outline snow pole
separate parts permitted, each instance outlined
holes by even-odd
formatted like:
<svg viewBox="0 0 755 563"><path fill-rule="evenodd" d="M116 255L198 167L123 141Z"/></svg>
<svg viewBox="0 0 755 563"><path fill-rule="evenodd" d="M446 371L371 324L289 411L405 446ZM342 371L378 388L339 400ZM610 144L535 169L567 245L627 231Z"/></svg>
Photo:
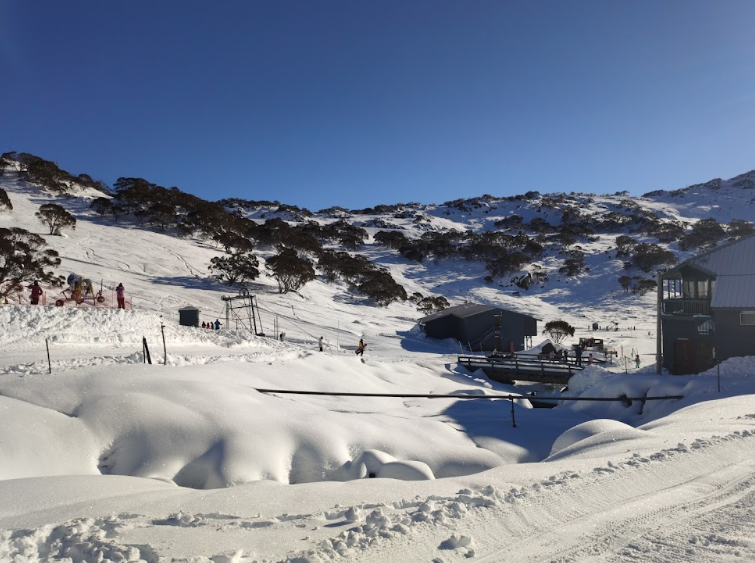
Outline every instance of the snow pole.
<svg viewBox="0 0 755 563"><path fill-rule="evenodd" d="M721 390L720 369L720 363L717 363L717 383L718 391L720 394Z"/></svg>
<svg viewBox="0 0 755 563"><path fill-rule="evenodd" d="M656 273L657 296L656 331L656 371L659 376L662 372L663 361L662 334L662 320L663 298L662 273L659 269Z"/></svg>
<svg viewBox="0 0 755 563"><path fill-rule="evenodd" d="M161 331L163 343L164 353L164 365L167 365L167 355L165 338L164 331L164 325L161 321Z"/></svg>
<svg viewBox="0 0 755 563"><path fill-rule="evenodd" d="M51 374L51 365L49 349L49 342L48 338L45 339L46 345L47 356L48 362L48 373ZM720 385L719 387L719 392L720 390Z"/></svg>
<svg viewBox="0 0 755 563"><path fill-rule="evenodd" d="M510 400L511 410L512 423L512 427L516 428L517 426L515 419L515 413L513 397L510 397L509 400Z"/></svg>

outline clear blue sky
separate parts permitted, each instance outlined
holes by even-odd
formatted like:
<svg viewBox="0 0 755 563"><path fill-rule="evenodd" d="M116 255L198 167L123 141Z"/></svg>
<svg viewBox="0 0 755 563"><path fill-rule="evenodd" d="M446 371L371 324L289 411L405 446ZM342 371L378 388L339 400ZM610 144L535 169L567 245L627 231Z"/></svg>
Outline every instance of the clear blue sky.
<svg viewBox="0 0 755 563"><path fill-rule="evenodd" d="M729 177L755 168L755 0L577 0L531 1L363 0L128 0L0 0L0 151L29 152L54 161L72 173L87 173L110 184L121 176L141 177L166 187L173 186L211 200L223 198L275 199L315 210L334 205L352 208L407 201L436 202L484 194L511 195L531 190L609 193L625 189L637 195L653 189L673 189L717 177Z"/></svg>

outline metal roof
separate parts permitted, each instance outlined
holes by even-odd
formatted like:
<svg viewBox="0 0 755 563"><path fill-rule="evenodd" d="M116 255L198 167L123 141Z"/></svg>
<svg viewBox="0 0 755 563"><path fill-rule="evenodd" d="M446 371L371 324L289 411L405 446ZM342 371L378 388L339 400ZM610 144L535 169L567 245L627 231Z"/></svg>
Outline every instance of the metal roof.
<svg viewBox="0 0 755 563"><path fill-rule="evenodd" d="M447 316L453 316L459 318L467 318L484 312L493 311L502 311L511 314L534 318L528 315L494 306L470 303L450 307L440 312L419 319L418 323L423 324Z"/></svg>
<svg viewBox="0 0 755 563"><path fill-rule="evenodd" d="M728 243L693 257L681 263L665 274L664 278L686 266L700 269L715 276L755 276L755 234L750 236Z"/></svg>
<svg viewBox="0 0 755 563"><path fill-rule="evenodd" d="M711 308L750 308L755 309L755 276L747 274L745 275L731 275L717 276L711 302Z"/></svg>
<svg viewBox="0 0 755 563"><path fill-rule="evenodd" d="M449 307L437 313L419 319L418 323L423 323L447 316L454 316L459 318L463 318L491 310L497 308L492 306L470 303Z"/></svg>

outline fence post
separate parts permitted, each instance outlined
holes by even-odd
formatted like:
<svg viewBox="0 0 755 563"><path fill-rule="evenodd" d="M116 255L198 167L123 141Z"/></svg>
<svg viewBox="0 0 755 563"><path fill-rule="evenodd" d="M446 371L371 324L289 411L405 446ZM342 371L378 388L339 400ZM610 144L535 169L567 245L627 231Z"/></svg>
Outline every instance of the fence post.
<svg viewBox="0 0 755 563"><path fill-rule="evenodd" d="M164 365L167 365L167 355L165 339L164 332L164 325L161 321L161 330L163 343L164 351Z"/></svg>
<svg viewBox="0 0 755 563"><path fill-rule="evenodd" d="M513 397L509 397L510 402L511 406L511 411L512 425L515 429L517 426L515 416L514 404Z"/></svg>
<svg viewBox="0 0 755 563"><path fill-rule="evenodd" d="M51 374L51 365L49 349L49 343L48 338L45 339L46 345L48 364L48 373ZM719 385L719 389L720 391L720 387Z"/></svg>
<svg viewBox="0 0 755 563"><path fill-rule="evenodd" d="M152 364L150 355L146 339L147 338L143 336L143 355L144 363L149 363L150 365Z"/></svg>

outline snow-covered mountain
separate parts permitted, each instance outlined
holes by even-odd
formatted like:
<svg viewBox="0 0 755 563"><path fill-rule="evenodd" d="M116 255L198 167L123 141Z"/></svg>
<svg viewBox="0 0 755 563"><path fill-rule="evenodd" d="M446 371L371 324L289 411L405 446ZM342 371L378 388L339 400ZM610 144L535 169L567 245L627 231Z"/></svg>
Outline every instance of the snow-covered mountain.
<svg viewBox="0 0 755 563"><path fill-rule="evenodd" d="M355 561L672 561L742 561L755 560L753 470L755 359L738 357L721 364L720 371L685 377L655 374L655 294L631 291L632 284L655 275L637 255L639 244L653 245L681 260L711 240L695 235L694 225L712 218L724 228L715 236L739 236L752 220L753 174L645 196L534 193L510 198L481 197L438 205L388 205L369 210L330 209L313 212L271 202L224 201L224 209L257 225L278 217L294 226L354 225L369 235L354 251L333 238L323 248L365 256L411 294L495 304L548 320L564 319L577 329L573 339L589 335L593 321L601 326L600 337L619 354L611 365L589 367L569 381L569 397L624 398L623 402L565 402L552 409L533 409L523 394L532 388L494 383L457 365L458 342L427 340L415 325L420 313L414 301L397 299L384 307L344 279L328 280L322 269L297 292L282 293L264 265L279 249L255 240L261 275L245 287L256 299L260 337L251 334L243 310L225 322L225 298L240 291L210 277L211 259L228 255L221 239L155 222L148 214L101 215L91 203L112 196L84 178L46 190L8 169L0 182L13 207L0 212L0 229L16 227L41 235L60 258L57 275L80 274L102 290L105 303L53 306L62 289L46 285L45 306L28 305L28 290L0 310L0 561L292 562ZM51 236L34 214L52 202L75 216L76 227ZM514 270L493 276L488 265L513 242L537 256ZM434 399L274 394L265 389L447 396ZM178 326L178 310L188 305L200 308L200 322L222 321L221 331ZM134 307L121 312L113 308L115 285L122 282ZM421 246L389 247L379 232L394 232ZM363 362L352 353L360 337L369 344ZM461 395L515 397L510 400L456 400ZM153 365L145 365L144 340L151 350ZM618 281L628 275L627 292Z"/></svg>
<svg viewBox="0 0 755 563"><path fill-rule="evenodd" d="M234 199L220 202L230 214L250 219L261 225L275 218L302 228L315 223L316 229L343 223L360 229L366 237L346 249L334 238L322 245L325 250L352 252L387 270L408 295L443 296L452 304L471 301L497 305L534 315L546 322L560 318L578 326L591 322L634 326L649 314L655 270L686 258L710 244L751 233L755 215L755 170L725 181L719 179L681 189L654 192L635 198L623 192L611 195L530 193L502 198L488 195L434 205L394 204L359 210L335 208L313 212L277 202ZM65 230L62 237L46 236L47 243L61 254L60 275L75 272L109 287L126 280L138 307L174 314L178 306L197 305L213 317L222 313L221 295L235 293L239 287L227 287L210 278L210 259L226 255L227 247L192 225L193 233L149 221L148 213L114 217L91 210L90 203L103 196L100 186L82 185L74 178L53 190L25 182L10 165L0 183L13 203L13 211L0 212L0 226L16 225L44 235L44 228L33 215L43 203L59 203L77 218L76 230ZM355 284L339 280L329 284L319 268L317 278L298 293L279 296L270 290L276 285L263 265L276 249L253 240L262 275L250 286L273 315L308 301L314 293L328 296L317 304L340 310L346 319L376 309L370 296L355 291ZM397 300L383 314L409 320L422 316L411 303ZM135 264L121 259L119 250L124 243L141 250ZM719 230L695 237L694 228L702 219ZM166 291L158 297L141 291L161 283ZM400 237L399 243L387 244L381 235ZM308 321L317 326L317 312ZM307 336L303 328L296 337Z"/></svg>

